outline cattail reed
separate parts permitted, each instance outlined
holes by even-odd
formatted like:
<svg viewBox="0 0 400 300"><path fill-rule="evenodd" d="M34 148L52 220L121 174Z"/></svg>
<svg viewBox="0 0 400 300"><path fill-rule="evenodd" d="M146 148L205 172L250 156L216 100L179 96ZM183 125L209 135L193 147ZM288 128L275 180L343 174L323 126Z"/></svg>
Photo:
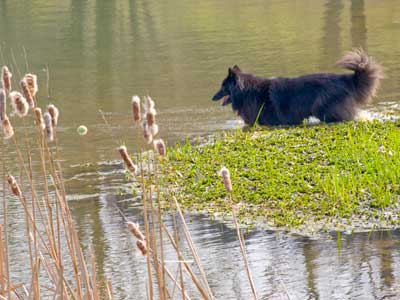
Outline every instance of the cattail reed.
<svg viewBox="0 0 400 300"><path fill-rule="evenodd" d="M145 237L139 228L139 226L135 223L131 222L127 222L127 226L131 233L139 240L145 241Z"/></svg>
<svg viewBox="0 0 400 300"><path fill-rule="evenodd" d="M3 121L5 119L6 115L6 93L4 89L0 89L0 121Z"/></svg>
<svg viewBox="0 0 400 300"><path fill-rule="evenodd" d="M14 91L10 93L11 103L13 107L14 111L18 116L23 117L27 115L29 108L28 102L27 101L23 96L21 93Z"/></svg>
<svg viewBox="0 0 400 300"><path fill-rule="evenodd" d="M151 111L149 110L154 109L155 105L155 103L151 98L150 96L146 96L144 97L145 101L145 110L147 111Z"/></svg>
<svg viewBox="0 0 400 300"><path fill-rule="evenodd" d="M142 127L143 131L143 136L146 141L150 144L152 142L153 138L152 130L148 125L146 122L144 122Z"/></svg>
<svg viewBox="0 0 400 300"><path fill-rule="evenodd" d="M18 184L15 179L12 175L8 175L7 177L7 181L13 194L18 197L20 197L22 194Z"/></svg>
<svg viewBox="0 0 400 300"><path fill-rule="evenodd" d="M166 147L164 141L161 139L157 139L153 141L154 150L161 156L165 156L166 154Z"/></svg>
<svg viewBox="0 0 400 300"><path fill-rule="evenodd" d="M52 104L51 104L47 106L47 109L51 117L52 125L54 127L56 127L58 123L59 113L59 111L57 107Z"/></svg>
<svg viewBox="0 0 400 300"><path fill-rule="evenodd" d="M154 125L155 124L155 120L156 110L153 108L152 108L146 111L146 120L149 127L150 125L150 127Z"/></svg>
<svg viewBox="0 0 400 300"><path fill-rule="evenodd" d="M43 115L43 118L45 126L47 137L50 142L52 142L54 139L54 135L52 123L52 118L49 112L45 112Z"/></svg>
<svg viewBox="0 0 400 300"><path fill-rule="evenodd" d="M14 130L6 114L4 118L2 121L2 127L4 135L4 138L7 139L11 138L14 134Z"/></svg>
<svg viewBox="0 0 400 300"><path fill-rule="evenodd" d="M33 110L35 118L35 122L38 127L42 130L44 130L46 128L43 117L42 112L42 110L38 107L34 108Z"/></svg>
<svg viewBox="0 0 400 300"><path fill-rule="evenodd" d="M37 80L37 76L34 74L26 74L23 80L25 80L29 89L30 93L34 98L38 90Z"/></svg>
<svg viewBox="0 0 400 300"><path fill-rule="evenodd" d="M146 242L142 240L138 239L136 243L137 247L140 251L143 256L146 256L148 251L146 244Z"/></svg>
<svg viewBox="0 0 400 300"><path fill-rule="evenodd" d="M140 103L140 98L136 95L132 97L132 109L134 122L138 124L141 120Z"/></svg>
<svg viewBox="0 0 400 300"><path fill-rule="evenodd" d="M119 152L128 170L130 171L132 175L135 175L137 171L138 168L137 167L132 161L127 151L127 148L124 146L120 146L118 149Z"/></svg>
<svg viewBox="0 0 400 300"><path fill-rule="evenodd" d="M11 82L12 74L9 70L7 66L3 66L2 68L2 72L1 76L2 84L3 87L6 92L6 93L10 93L11 89Z"/></svg>
<svg viewBox="0 0 400 300"><path fill-rule="evenodd" d="M31 108L35 107L35 104L34 99L28 86L28 84L25 79L22 79L20 82L21 89L26 100L29 105L30 109Z"/></svg>
<svg viewBox="0 0 400 300"><path fill-rule="evenodd" d="M153 124L153 125L149 127L152 135L153 137L157 135L159 131L159 128L157 124Z"/></svg>
<svg viewBox="0 0 400 300"><path fill-rule="evenodd" d="M219 170L219 175L220 175L222 179L226 190L230 193L232 192L232 186L230 177L230 173L228 169L226 167L222 167L220 171Z"/></svg>

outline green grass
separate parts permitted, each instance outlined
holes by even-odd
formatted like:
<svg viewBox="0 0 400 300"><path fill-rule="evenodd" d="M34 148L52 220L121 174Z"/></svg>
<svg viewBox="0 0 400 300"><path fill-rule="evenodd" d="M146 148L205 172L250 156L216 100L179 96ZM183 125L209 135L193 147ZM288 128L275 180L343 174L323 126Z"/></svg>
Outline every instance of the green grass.
<svg viewBox="0 0 400 300"><path fill-rule="evenodd" d="M221 166L226 166L231 172L235 201L240 203L240 219L242 223L253 224L262 224L272 227L282 227L307 231L352 228L365 229L373 227L387 227L399 225L400 221L399 191L400 187L400 121L392 122L375 122L370 123L344 123L336 125L323 125L304 127L283 128L245 132L237 130L224 133L216 138L213 143L204 145L193 145L189 142L169 149L168 158L162 165L169 185L182 205L189 210L209 213L212 216L229 215L230 210L223 185L217 173Z"/></svg>

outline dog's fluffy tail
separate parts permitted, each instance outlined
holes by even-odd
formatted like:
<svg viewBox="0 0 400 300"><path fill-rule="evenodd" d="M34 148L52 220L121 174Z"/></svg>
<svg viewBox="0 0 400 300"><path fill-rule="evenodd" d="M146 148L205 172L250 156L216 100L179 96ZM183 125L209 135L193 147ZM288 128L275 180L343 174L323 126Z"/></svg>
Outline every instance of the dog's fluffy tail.
<svg viewBox="0 0 400 300"><path fill-rule="evenodd" d="M373 96L375 95L380 83L380 81L383 77L383 68L372 58L367 55L362 49L358 49L347 53L342 59L337 62L337 66L338 65L347 69L354 71L354 81L356 97L355 98L357 102L362 105L368 103Z"/></svg>

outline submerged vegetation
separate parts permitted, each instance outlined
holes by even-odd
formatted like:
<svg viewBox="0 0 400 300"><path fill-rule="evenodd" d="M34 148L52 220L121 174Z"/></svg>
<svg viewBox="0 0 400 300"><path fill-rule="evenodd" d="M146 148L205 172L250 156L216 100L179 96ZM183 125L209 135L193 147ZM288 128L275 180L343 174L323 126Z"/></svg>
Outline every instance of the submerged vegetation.
<svg viewBox="0 0 400 300"><path fill-rule="evenodd" d="M217 180L217 172L221 166L226 166L231 171L232 177L234 198L240 208L239 217L242 223L253 224L261 224L276 228L280 227L306 231L357 229L357 230L397 226L400 221L399 193L400 189L400 121L353 122L331 125L305 126L244 132L239 130L225 133L215 138L213 142L202 145L193 145L189 142L169 149L169 160L164 162L163 167L168 175L169 184L176 194L180 202L186 209L205 212L213 216L226 215L230 213L229 203L225 200L226 192L223 185Z"/></svg>

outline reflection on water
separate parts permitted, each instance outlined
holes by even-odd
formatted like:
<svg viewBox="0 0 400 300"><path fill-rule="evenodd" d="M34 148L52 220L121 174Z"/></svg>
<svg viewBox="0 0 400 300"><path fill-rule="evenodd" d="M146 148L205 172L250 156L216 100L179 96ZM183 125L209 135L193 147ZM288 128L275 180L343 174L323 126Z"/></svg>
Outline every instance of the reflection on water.
<svg viewBox="0 0 400 300"><path fill-rule="evenodd" d="M138 200L126 199L120 193L131 191L124 179L122 167L113 148L124 142L132 149L137 149L134 130L128 109L131 94L151 94L156 101L161 134L171 144L189 137L212 134L219 130L234 128L242 125L229 110L220 107L210 100L229 66L237 64L244 70L267 76L294 76L311 72L331 71L338 72L333 63L345 52L353 47L364 47L385 66L387 75L377 100L369 110L400 112L400 66L398 62L400 45L400 14L398 0L356 0L348 1L282 0L241 2L223 1L86 0L68 0L56 3L24 1L0 1L0 39L2 47L0 62L9 64L17 80L18 70L38 73L40 82L39 102L42 107L51 101L61 108L60 146L69 198L82 242L85 246L92 244L97 260L99 277L112 277L117 299L145 298L145 271L143 259L135 253L135 248L115 205L134 221L141 220L141 207ZM314 239L259 230L246 235L250 261L257 288L264 299L285 299L286 288L293 299L400 299L399 232L343 235L339 256L334 236L327 235ZM200 216L192 216L190 227L206 268L213 290L219 299L248 299L250 294L234 231L228 226ZM10 243L14 278L24 278L24 261L20 259L27 250L20 246L24 233L24 224L20 217L21 207L10 198ZM50 99L47 98L46 76L42 70L46 64L50 70ZM87 136L78 136L75 128L84 123L89 129ZM22 46L28 48L28 68L23 57ZM15 54L18 66L11 64L11 48ZM11 152L7 163L11 169L15 162ZM109 124L105 124L100 114L101 108Z"/></svg>

